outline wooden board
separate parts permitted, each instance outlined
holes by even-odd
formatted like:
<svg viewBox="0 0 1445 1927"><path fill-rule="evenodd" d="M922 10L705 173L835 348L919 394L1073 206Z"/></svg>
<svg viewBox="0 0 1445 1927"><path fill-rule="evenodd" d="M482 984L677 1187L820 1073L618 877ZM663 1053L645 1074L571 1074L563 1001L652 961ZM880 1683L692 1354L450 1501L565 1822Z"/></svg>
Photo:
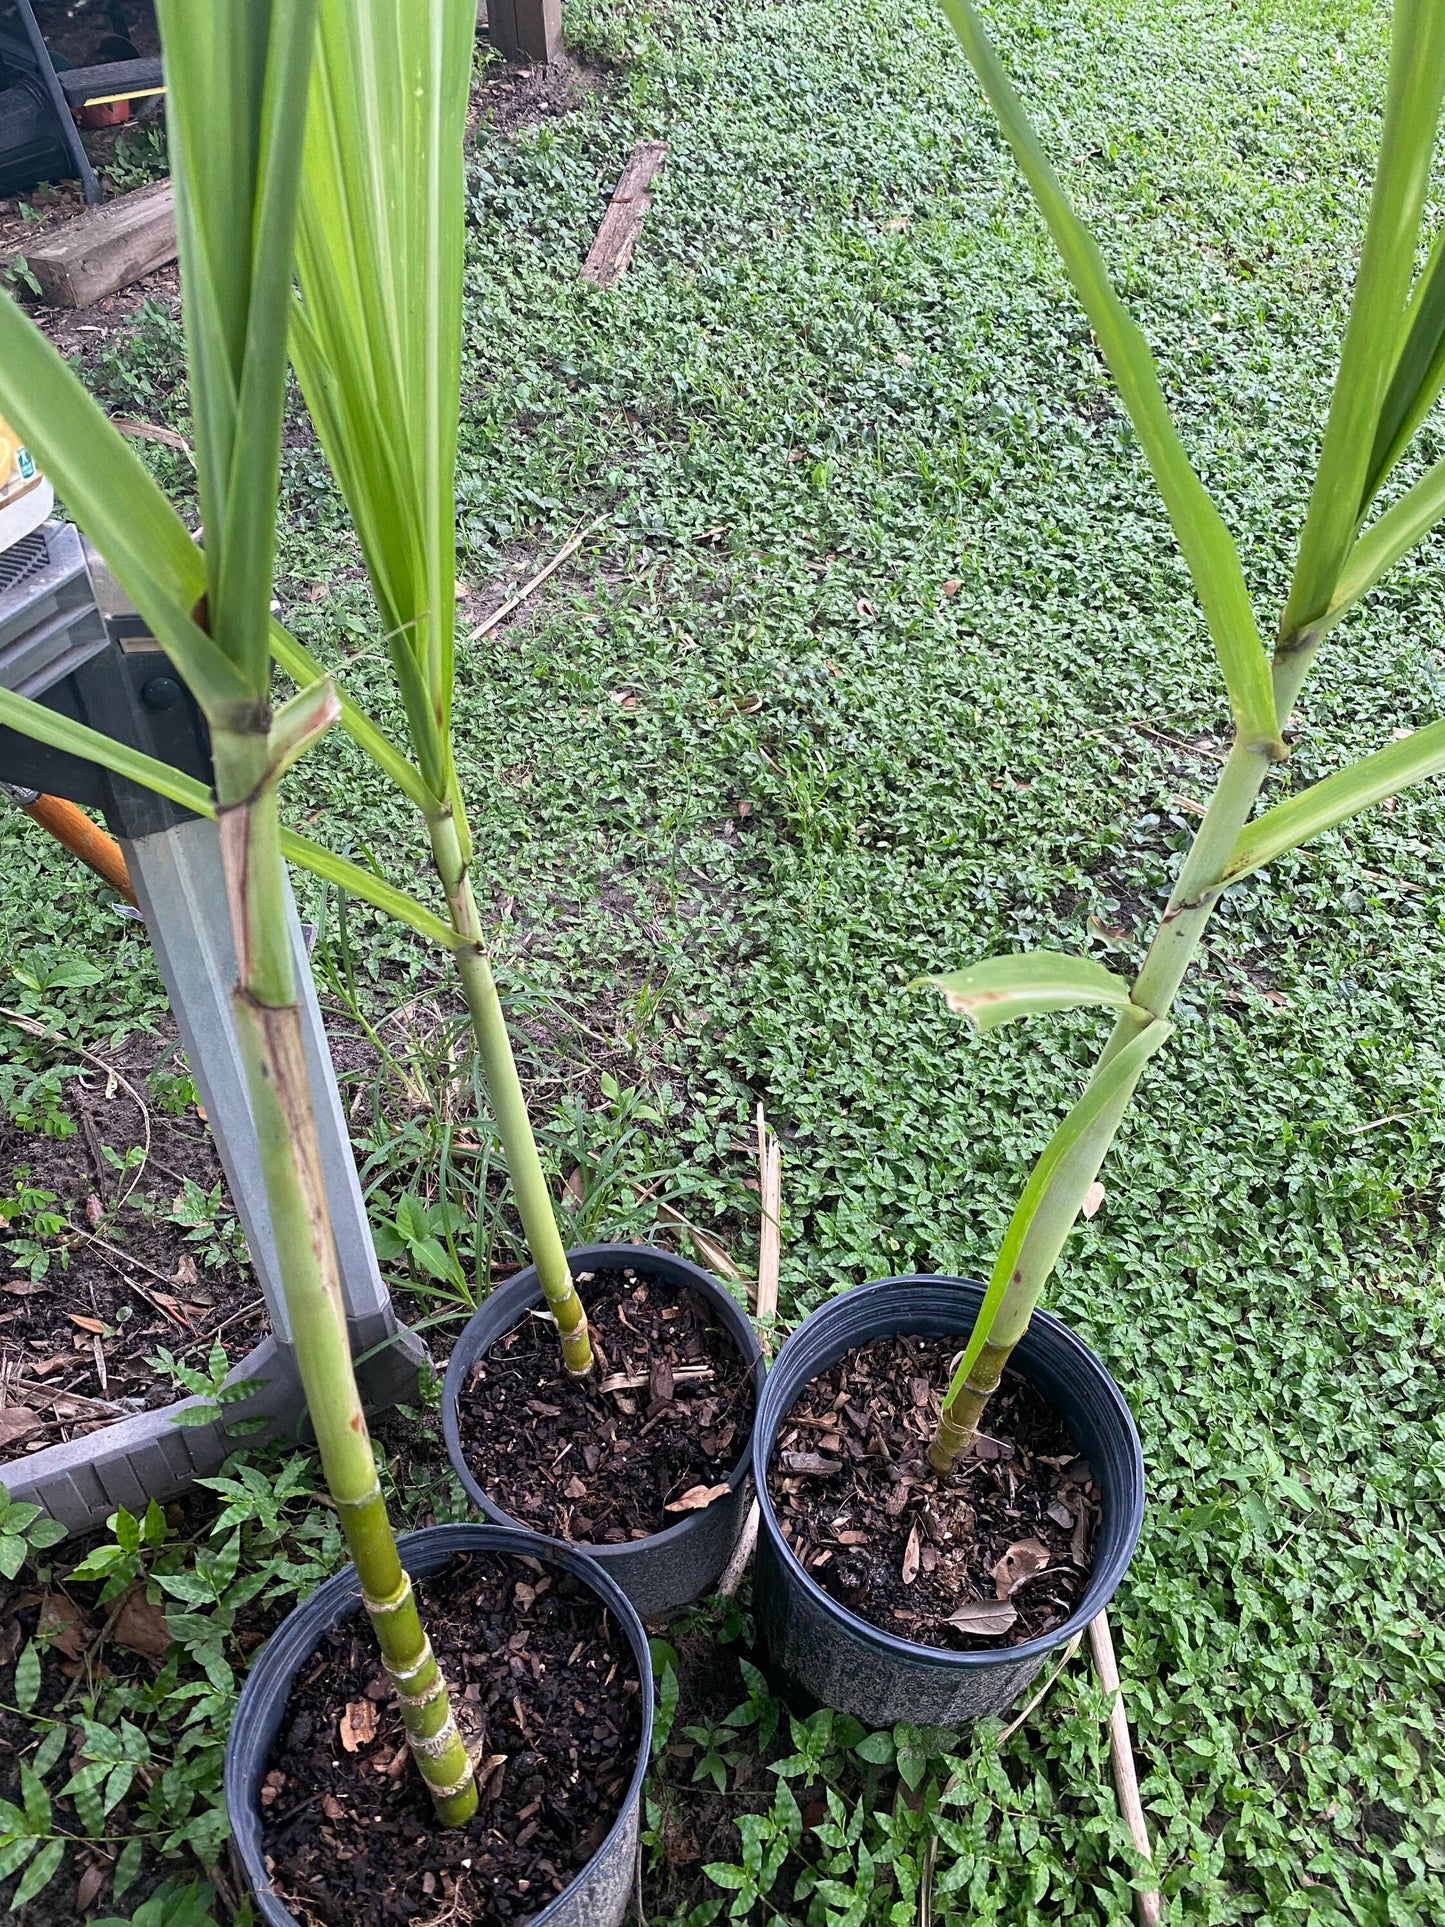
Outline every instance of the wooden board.
<svg viewBox="0 0 1445 1927"><path fill-rule="evenodd" d="M167 181L133 192L82 214L40 236L25 251L26 262L46 301L55 306L84 307L124 287L176 258L176 237L172 183Z"/></svg>
<svg viewBox="0 0 1445 1927"><path fill-rule="evenodd" d="M617 280L626 270L651 203L651 183L665 162L669 144L660 140L639 142L620 178L580 274L604 289Z"/></svg>
<svg viewBox="0 0 1445 1927"><path fill-rule="evenodd" d="M486 9L488 39L508 61L528 60L548 66L563 57L564 48L562 33L561 0L488 0Z"/></svg>

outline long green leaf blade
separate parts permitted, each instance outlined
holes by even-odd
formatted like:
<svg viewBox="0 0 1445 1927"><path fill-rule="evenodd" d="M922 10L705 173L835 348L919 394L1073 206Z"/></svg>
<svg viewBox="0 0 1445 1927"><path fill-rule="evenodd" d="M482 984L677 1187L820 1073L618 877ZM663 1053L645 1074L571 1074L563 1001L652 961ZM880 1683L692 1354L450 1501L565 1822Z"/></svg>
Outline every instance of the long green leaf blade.
<svg viewBox="0 0 1445 1927"><path fill-rule="evenodd" d="M1350 552L1324 620L1331 627L1380 580L1445 517L1445 458L1433 465L1410 490L1359 537Z"/></svg>
<svg viewBox="0 0 1445 1927"><path fill-rule="evenodd" d="M1430 174L1445 77L1445 8L1436 0L1396 0L1386 103L1369 220L1321 454L1283 624L1286 637L1306 629L1326 615L1360 520L1389 381L1400 357L1406 304Z"/></svg>
<svg viewBox="0 0 1445 1927"><path fill-rule="evenodd" d="M298 246L300 297L292 334L292 357L327 456L352 512L383 618L416 758L435 805L451 788L450 717L454 625L456 428L459 409L463 208L462 145L475 18L470 0L432 0L425 6L400 7L395 0L321 0L319 52L309 118Z"/></svg>
<svg viewBox="0 0 1445 1927"><path fill-rule="evenodd" d="M1102 1006L1120 1011L1133 1008L1129 983L1092 959L1040 950L992 958L958 972L918 978L911 987L930 987L941 992L950 1011L968 1016L980 1033L1025 1016L1087 1006ZM1139 1011L1140 1021L1147 1021L1148 1013Z"/></svg>
<svg viewBox="0 0 1445 1927"><path fill-rule="evenodd" d="M1445 230L1438 232L1426 265L1412 290L1404 324L1404 340L1381 410L1371 459L1357 514L1362 518L1445 385Z"/></svg>
<svg viewBox="0 0 1445 1927"><path fill-rule="evenodd" d="M60 355L8 296L0 291L0 410L21 434L81 528L87 533L205 708L250 700L250 687L190 615L207 582L204 558L131 444L114 427Z"/></svg>
<svg viewBox="0 0 1445 1927"><path fill-rule="evenodd" d="M0 724L54 748L90 760L120 776L137 783L200 815L214 820L216 810L214 794L200 782L174 767L17 694L0 688ZM459 949L462 942L447 922L406 894L353 862L327 850L298 832L282 829L281 846L287 859L404 923L450 952Z"/></svg>
<svg viewBox="0 0 1445 1927"><path fill-rule="evenodd" d="M420 810L424 811L435 802L419 773L376 724L338 685L337 691L341 707L340 721L344 730ZM272 621L271 642L273 658L300 688L328 675L321 662L279 623Z"/></svg>
<svg viewBox="0 0 1445 1927"><path fill-rule="evenodd" d="M1074 211L970 0L939 0L997 116L1082 301L1138 436L1187 562L1214 643L1237 728L1249 743L1277 747L1279 736L1268 663L1234 542L1179 441L1147 342L1115 292L1098 245Z"/></svg>
<svg viewBox="0 0 1445 1927"><path fill-rule="evenodd" d="M1389 745L1278 804L1247 826L1239 838L1223 875L1226 882L1236 881L1390 796L1445 772L1445 723L1443 719Z"/></svg>
<svg viewBox="0 0 1445 1927"><path fill-rule="evenodd" d="M170 99L171 158L176 187L177 236L183 276L191 397L197 425L197 462L205 531L211 633L255 693L263 696L269 676L269 612L296 208L314 39L316 0L248 0L245 5L197 6L190 0L156 0Z"/></svg>

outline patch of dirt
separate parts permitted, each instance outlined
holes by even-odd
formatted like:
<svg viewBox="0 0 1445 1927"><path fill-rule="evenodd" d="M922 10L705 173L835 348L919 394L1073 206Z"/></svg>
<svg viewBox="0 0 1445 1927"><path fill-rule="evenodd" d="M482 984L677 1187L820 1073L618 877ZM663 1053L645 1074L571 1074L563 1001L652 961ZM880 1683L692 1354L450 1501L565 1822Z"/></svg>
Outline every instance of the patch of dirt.
<svg viewBox="0 0 1445 1927"><path fill-rule="evenodd" d="M137 1411L169 1402L177 1393L144 1362L160 1346L198 1366L217 1337L234 1359L250 1348L265 1327L264 1303L228 1229L234 1222L213 1140L195 1106L174 1117L158 1109L146 1077L175 1052L175 1044L154 1036L137 1036L116 1052L82 1057L57 1046L49 1061L68 1070L51 1127L70 1125L70 1135L51 1135L0 1114L0 1196L16 1201L22 1184L55 1196L44 1208L64 1220L59 1232L43 1240L50 1263L37 1279L13 1245L35 1222L21 1212L1 1226L0 1293L0 1462L97 1429ZM190 1226L169 1221L188 1179L208 1197L220 1185L215 1231L193 1239ZM104 1155L143 1150L150 1145L139 1173L122 1174Z"/></svg>
<svg viewBox="0 0 1445 1927"><path fill-rule="evenodd" d="M571 1576L548 1573L537 1560L476 1556L459 1558L446 1573L417 1584L430 1639L454 1694L457 1720L469 1749L487 1769L478 1816L464 1829L438 1829L421 1778L410 1764L393 1695L364 1622L352 1621L330 1634L294 1695L264 1783L267 1857L278 1891L308 1927L374 1927L423 1919L519 1923L545 1908L598 1849L621 1808L641 1737L640 1685L625 1637L595 1596Z"/></svg>
<svg viewBox="0 0 1445 1927"><path fill-rule="evenodd" d="M1101 1504L1091 1469L1060 1417L1022 1377L1010 1372L987 1410L989 1432L951 1474L939 1475L926 1457L942 1403L937 1340L895 1336L858 1348L808 1384L784 1423L766 1477L784 1535L812 1578L857 1616L913 1643L962 1651L999 1650L1046 1634L1066 1620L1086 1591Z"/></svg>
<svg viewBox="0 0 1445 1927"><path fill-rule="evenodd" d="M588 1313L598 1368L586 1382L568 1376L551 1322L530 1314L473 1365L458 1407L460 1434L473 1474L499 1507L534 1529L576 1543L620 1543L664 1530L703 1504L700 1494L724 1486L744 1450L753 1418L752 1379L730 1336L697 1293L672 1291L641 1269L577 1275Z"/></svg>
<svg viewBox="0 0 1445 1927"><path fill-rule="evenodd" d="M489 66L481 84L473 89L469 106L467 128L469 138L482 126L513 138L574 110L585 97L604 83L603 71L573 58L564 58L547 66L509 66L499 63Z"/></svg>

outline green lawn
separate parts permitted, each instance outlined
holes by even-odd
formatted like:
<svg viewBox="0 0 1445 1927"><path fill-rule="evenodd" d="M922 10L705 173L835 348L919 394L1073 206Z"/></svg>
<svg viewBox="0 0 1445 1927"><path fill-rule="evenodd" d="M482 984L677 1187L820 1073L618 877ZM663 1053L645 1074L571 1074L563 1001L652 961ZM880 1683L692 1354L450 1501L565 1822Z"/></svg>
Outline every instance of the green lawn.
<svg viewBox="0 0 1445 1927"><path fill-rule="evenodd" d="M869 1277L918 1269L985 1270L1023 1174L1090 1062L1099 1019L1051 1017L980 1042L905 984L916 974L1039 942L1134 964L1214 769L1228 714L1182 561L1080 313L963 63L929 5L902 0L572 0L567 28L597 80L572 114L509 137L481 132L473 165L459 568L479 619L584 521L597 527L527 613L460 653L458 712L501 973L525 1026L559 1176L589 1150L589 1231L650 1226L618 1172L639 1176L750 1262L757 1222L747 1145L759 1099L784 1142L784 1315ZM1072 1242L1048 1301L1095 1344L1132 1401L1144 1441L1152 1499L1141 1548L1113 1612L1160 1863L1180 1921L1445 1921L1442 1225L1443 793L1436 784L1279 864L1230 896L1104 1176L1106 1204ZM1239 538L1266 623L1282 602L1358 247L1383 80L1388 9L1338 0L999 0L991 11L1008 62L1160 361L1186 444ZM978 1735L952 1799L934 1919L947 1922L1124 1921L1128 1875L1095 1700L1080 1662L1000 1754ZM1283 790L1440 714L1445 678L1439 544L1428 545L1330 639L1301 707ZM19 817L4 817L0 932L7 966L53 946L93 957L101 981L55 994L81 1037L106 1038L159 1007L143 954ZM366 587L318 455L301 432L288 458L281 594L294 627L379 705L385 684ZM423 852L403 806L336 743L292 787L312 832L416 882ZM644 136L672 149L631 273L604 295L575 274L625 155ZM173 389L174 329L154 311L93 369L113 406L186 425ZM353 914L349 955L369 1014L437 992L438 971L405 934ZM903 1873L853 1916L774 1888L767 1905L790 1927L912 1920ZM378 1204L430 1175L372 1168ZM333 908L322 950L343 957Z"/></svg>

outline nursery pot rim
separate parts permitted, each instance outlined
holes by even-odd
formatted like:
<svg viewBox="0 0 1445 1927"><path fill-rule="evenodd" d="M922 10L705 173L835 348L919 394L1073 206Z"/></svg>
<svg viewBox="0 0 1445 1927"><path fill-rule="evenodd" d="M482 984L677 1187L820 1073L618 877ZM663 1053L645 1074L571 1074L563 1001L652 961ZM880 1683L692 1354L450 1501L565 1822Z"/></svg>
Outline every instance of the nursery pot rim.
<svg viewBox="0 0 1445 1927"><path fill-rule="evenodd" d="M771 1546L793 1578L825 1612L846 1623L847 1628L895 1656L919 1659L963 1672L988 1669L1001 1663L1043 1658L1083 1630L1104 1610L1132 1560L1143 1518L1144 1501L1141 1489L1124 1536L1122 1553L1104 1568L1091 1568L1084 1595L1073 1612L1058 1627L1019 1644L974 1651L959 1651L904 1639L846 1607L813 1580L781 1532L768 1487L768 1469L778 1432L813 1374L788 1395L786 1408L772 1411L784 1399L785 1361L782 1351L766 1383L754 1430L759 1469L755 1484L762 1522ZM982 1282L951 1274L917 1273L870 1280L818 1305L789 1337L785 1350L845 1302L856 1305L862 1296L884 1298L897 1287L912 1285L959 1285L983 1295ZM1100 1387L1127 1434L1137 1458L1143 1454L1132 1413L1109 1372L1084 1341L1056 1316L1036 1307L1028 1331L1042 1328L1091 1362ZM907 1335L906 1322L894 1329L893 1336ZM971 1324L957 1335L966 1340ZM859 1347L849 1343L840 1356Z"/></svg>
<svg viewBox="0 0 1445 1927"><path fill-rule="evenodd" d="M547 1927L591 1869L610 1852L639 1802L650 1763L655 1707L649 1638L637 1611L607 1569L571 1545L515 1524L460 1520L397 1534L396 1546L404 1568L410 1573L409 1555L424 1553L439 1534L462 1542L448 1546L449 1558L489 1553L529 1558L559 1566L583 1583L623 1629L639 1676L641 1726L634 1764L616 1814L603 1839L554 1898L528 1921L528 1927ZM242 1770L235 1760L234 1740L247 1727L248 1706L284 1688L286 1701L306 1659L331 1629L364 1612L360 1583L350 1562L298 1603L270 1636L247 1675L238 1699L224 1756L223 1785L228 1813L250 1812L259 1804L239 1783ZM333 1619L323 1610L315 1641L295 1662L277 1641L293 1617L345 1593L351 1595L351 1610ZM297 1919L262 1867L259 1880L248 1863L248 1846L262 1862L264 1834L244 1845L238 1840L233 1816L232 1841L252 1896L279 1906L293 1922Z"/></svg>
<svg viewBox="0 0 1445 1927"><path fill-rule="evenodd" d="M486 1492L471 1469L460 1436L458 1414L464 1374L484 1351L462 1362L461 1355L468 1331L496 1292L517 1288L523 1279L537 1279L534 1264L498 1284L464 1326L449 1358L442 1389L441 1408L443 1439L452 1465L472 1503L490 1520L539 1535L606 1565L609 1557L644 1548L666 1548L681 1541L710 1508L685 1514L679 1521L639 1538L616 1542L563 1540L516 1519ZM574 1277L586 1271L629 1267L642 1270L648 1258L661 1258L694 1274L695 1283L710 1288L735 1308L752 1341L750 1357L730 1327L729 1332L753 1389L753 1412L740 1457L723 1481L734 1495L753 1470L755 1445L768 1364L750 1319L722 1283L695 1262L656 1246L621 1243L607 1243L574 1248L565 1254ZM540 1282L536 1281L536 1296L542 1298Z"/></svg>

